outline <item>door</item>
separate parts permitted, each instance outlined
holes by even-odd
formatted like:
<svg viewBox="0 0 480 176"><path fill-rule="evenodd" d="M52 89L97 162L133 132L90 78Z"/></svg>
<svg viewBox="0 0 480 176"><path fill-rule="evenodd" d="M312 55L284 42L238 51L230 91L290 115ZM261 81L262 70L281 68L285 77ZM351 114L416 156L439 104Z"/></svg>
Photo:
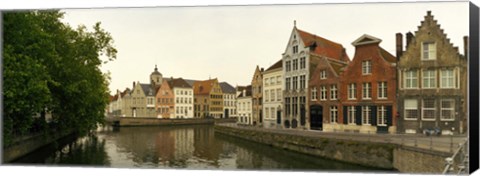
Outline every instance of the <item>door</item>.
<svg viewBox="0 0 480 176"><path fill-rule="evenodd" d="M279 109L277 112L277 124L281 124L281 112Z"/></svg>
<svg viewBox="0 0 480 176"><path fill-rule="evenodd" d="M224 116L225 118L229 118L229 110L227 109L225 109L224 112L225 115Z"/></svg>
<svg viewBox="0 0 480 176"><path fill-rule="evenodd" d="M322 130L323 126L323 107L318 105L312 105L310 108L310 125L312 130Z"/></svg>

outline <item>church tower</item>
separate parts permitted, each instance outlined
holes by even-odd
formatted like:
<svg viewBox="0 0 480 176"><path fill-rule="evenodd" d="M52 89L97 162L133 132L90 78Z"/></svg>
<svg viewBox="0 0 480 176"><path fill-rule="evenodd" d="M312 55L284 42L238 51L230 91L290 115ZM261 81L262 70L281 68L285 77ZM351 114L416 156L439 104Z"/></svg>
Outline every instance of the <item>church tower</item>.
<svg viewBox="0 0 480 176"><path fill-rule="evenodd" d="M162 83L163 80L162 75L158 70L157 65L155 65L155 68L153 72L151 73L150 78L150 82L151 86L155 88L159 87Z"/></svg>

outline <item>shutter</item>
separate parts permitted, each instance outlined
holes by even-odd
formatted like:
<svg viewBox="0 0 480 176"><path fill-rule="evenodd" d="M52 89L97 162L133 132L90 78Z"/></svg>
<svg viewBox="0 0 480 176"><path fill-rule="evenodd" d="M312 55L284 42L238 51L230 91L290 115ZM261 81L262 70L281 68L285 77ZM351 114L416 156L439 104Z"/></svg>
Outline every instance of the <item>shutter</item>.
<svg viewBox="0 0 480 176"><path fill-rule="evenodd" d="M342 113L343 117L343 124L348 124L348 110L347 106L343 106L343 115Z"/></svg>
<svg viewBox="0 0 480 176"><path fill-rule="evenodd" d="M386 122L387 126L392 126L393 122L392 124L393 120L392 111L392 106L386 106L386 115L387 117Z"/></svg>
<svg viewBox="0 0 480 176"><path fill-rule="evenodd" d="M376 126L377 124L377 117L376 119L377 115L377 106L371 106L371 112L370 121L372 126Z"/></svg>
<svg viewBox="0 0 480 176"><path fill-rule="evenodd" d="M355 120L357 125L361 125L362 123L362 119L361 114L362 116L362 110L361 106L356 106L355 109L356 107L355 116Z"/></svg>

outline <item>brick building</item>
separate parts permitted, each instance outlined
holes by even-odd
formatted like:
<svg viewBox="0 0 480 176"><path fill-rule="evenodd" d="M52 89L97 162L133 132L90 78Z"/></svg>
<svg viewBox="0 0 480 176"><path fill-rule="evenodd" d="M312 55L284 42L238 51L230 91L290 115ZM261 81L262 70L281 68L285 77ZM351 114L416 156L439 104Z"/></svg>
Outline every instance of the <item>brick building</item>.
<svg viewBox="0 0 480 176"><path fill-rule="evenodd" d="M398 103L399 117L398 131L402 133L421 133L425 130L432 129L440 129L442 134L463 133L466 131L466 119L467 59L458 53L458 48L453 46L440 26L435 19L429 10L415 33L407 33L406 50L402 52L403 46L401 34L397 34L397 54L399 58L397 70L399 87L398 94ZM466 42L469 38L464 38Z"/></svg>
<svg viewBox="0 0 480 176"><path fill-rule="evenodd" d="M262 107L263 97L263 73L264 69L257 66L254 73L251 84L252 90L252 111L253 125L258 125L262 126L263 118L263 111Z"/></svg>
<svg viewBox="0 0 480 176"><path fill-rule="evenodd" d="M337 125L332 126L333 130L350 131L356 131L364 133L387 132L394 133L396 130L396 120L395 116L396 112L396 58L385 50L379 46L381 40L372 36L365 34L352 43L355 47L355 54L353 59L345 69L340 80L340 99L342 102L342 107L337 109L341 112L336 122L332 119L330 122Z"/></svg>
<svg viewBox="0 0 480 176"><path fill-rule="evenodd" d="M223 118L223 95L222 90L219 84L217 78L203 81L197 81L193 83L194 97L194 117L205 118L209 117L218 118Z"/></svg>

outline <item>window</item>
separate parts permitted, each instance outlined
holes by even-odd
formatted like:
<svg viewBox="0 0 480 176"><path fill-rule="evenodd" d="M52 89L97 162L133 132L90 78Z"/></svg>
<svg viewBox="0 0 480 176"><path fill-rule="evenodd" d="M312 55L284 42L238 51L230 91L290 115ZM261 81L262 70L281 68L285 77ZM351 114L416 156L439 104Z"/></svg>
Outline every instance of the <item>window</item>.
<svg viewBox="0 0 480 176"><path fill-rule="evenodd" d="M337 86L335 85L331 85L330 92L331 98L329 99L333 100L336 100L337 98Z"/></svg>
<svg viewBox="0 0 480 176"><path fill-rule="evenodd" d="M268 113L270 113L269 108L266 108L265 113L265 117L268 118L270 114Z"/></svg>
<svg viewBox="0 0 480 176"><path fill-rule="evenodd" d="M312 93L311 97L312 95L312 100L315 100L313 101L317 100L317 96L318 98L317 93L317 89L315 86L312 90Z"/></svg>
<svg viewBox="0 0 480 176"><path fill-rule="evenodd" d="M298 77L293 77L293 81L292 85L293 83L293 88L291 89L296 90L298 89Z"/></svg>
<svg viewBox="0 0 480 176"><path fill-rule="evenodd" d="M338 121L338 110L337 106L331 106L330 109L330 117L331 123L337 123Z"/></svg>
<svg viewBox="0 0 480 176"><path fill-rule="evenodd" d="M281 76L278 76L276 77L277 85L281 85Z"/></svg>
<svg viewBox="0 0 480 176"><path fill-rule="evenodd" d="M362 61L362 73L363 75L367 75L372 73L371 70L371 61Z"/></svg>
<svg viewBox="0 0 480 176"><path fill-rule="evenodd" d="M435 88L436 86L436 74L435 70L425 70L421 73L423 74L422 81L423 79L422 88Z"/></svg>
<svg viewBox="0 0 480 176"><path fill-rule="evenodd" d="M321 86L321 98L319 99L324 100L328 99L327 98L327 93L326 86Z"/></svg>
<svg viewBox="0 0 480 176"><path fill-rule="evenodd" d="M270 101L273 101L271 102L275 101L275 90L270 90Z"/></svg>
<svg viewBox="0 0 480 176"><path fill-rule="evenodd" d="M452 99L444 99L446 100L441 100L441 111L440 109L441 115L440 114L441 120L454 120L454 100Z"/></svg>
<svg viewBox="0 0 480 176"><path fill-rule="evenodd" d="M286 61L286 72L292 71L291 70L291 61Z"/></svg>
<svg viewBox="0 0 480 176"><path fill-rule="evenodd" d="M291 69L295 70L298 70L298 59L294 59L293 62L293 68Z"/></svg>
<svg viewBox="0 0 480 176"><path fill-rule="evenodd" d="M405 113L405 119L408 120L416 120L418 115L418 103L416 99L407 99L404 101Z"/></svg>
<svg viewBox="0 0 480 176"><path fill-rule="evenodd" d="M347 111L348 115L348 123L351 124L355 124L355 115L356 111L355 106L349 106L348 109L348 113Z"/></svg>
<svg viewBox="0 0 480 176"><path fill-rule="evenodd" d="M386 120L387 119L386 112L386 107L384 106L379 106L377 112L378 110L377 115L377 126L385 126L387 125Z"/></svg>
<svg viewBox="0 0 480 176"><path fill-rule="evenodd" d="M436 58L436 46L434 42L424 42L422 45L422 60L435 60Z"/></svg>
<svg viewBox="0 0 480 176"><path fill-rule="evenodd" d="M441 82L441 88L454 88L455 84L454 71L453 69L448 69L446 70L441 70L440 80Z"/></svg>
<svg viewBox="0 0 480 176"><path fill-rule="evenodd" d="M356 84L354 83L352 83L348 85L348 99L356 99Z"/></svg>
<svg viewBox="0 0 480 176"><path fill-rule="evenodd" d="M367 125L371 124L370 121L371 110L370 106L362 106L362 125Z"/></svg>
<svg viewBox="0 0 480 176"><path fill-rule="evenodd" d="M268 102L269 100L269 90L265 90L265 94L264 92L265 97L265 101Z"/></svg>
<svg viewBox="0 0 480 176"><path fill-rule="evenodd" d="M269 86L269 81L268 80L270 79L266 78L265 78L264 82L264 86Z"/></svg>
<svg viewBox="0 0 480 176"><path fill-rule="evenodd" d="M282 97L282 90L281 89L277 89L277 101L281 101Z"/></svg>
<svg viewBox="0 0 480 176"><path fill-rule="evenodd" d="M285 89L288 90L290 90L290 82L291 78L286 78L286 85Z"/></svg>
<svg viewBox="0 0 480 176"><path fill-rule="evenodd" d="M320 73L320 79L326 79L327 78L326 71L327 70L322 70Z"/></svg>
<svg viewBox="0 0 480 176"><path fill-rule="evenodd" d="M293 53L295 53L293 54L298 53L298 46L296 45L297 46L293 46Z"/></svg>
<svg viewBox="0 0 480 176"><path fill-rule="evenodd" d="M271 118L274 119L275 117L275 109L273 108L271 108Z"/></svg>
<svg viewBox="0 0 480 176"><path fill-rule="evenodd" d="M363 83L363 87L362 98L365 99L371 99L371 92L372 86L371 88L371 83Z"/></svg>
<svg viewBox="0 0 480 176"><path fill-rule="evenodd" d="M422 119L425 120L434 120L435 118L435 100L433 99L425 99L423 100L422 113Z"/></svg>
<svg viewBox="0 0 480 176"><path fill-rule="evenodd" d="M305 69L306 67L306 61L305 57L301 57L300 60L300 69Z"/></svg>
<svg viewBox="0 0 480 176"><path fill-rule="evenodd" d="M417 88L417 71L415 70L409 70L411 71L406 71L405 74L405 83L406 81L405 85L407 89L410 88Z"/></svg>
<svg viewBox="0 0 480 176"><path fill-rule="evenodd" d="M285 98L285 112L287 116L290 115L290 98Z"/></svg>
<svg viewBox="0 0 480 176"><path fill-rule="evenodd" d="M301 90L305 89L306 85L304 84L306 83L305 80L305 75L301 75L303 76L300 76L300 89L303 89Z"/></svg>
<svg viewBox="0 0 480 176"><path fill-rule="evenodd" d="M379 82L378 85L378 98L381 99L386 99L387 97L387 82Z"/></svg>

